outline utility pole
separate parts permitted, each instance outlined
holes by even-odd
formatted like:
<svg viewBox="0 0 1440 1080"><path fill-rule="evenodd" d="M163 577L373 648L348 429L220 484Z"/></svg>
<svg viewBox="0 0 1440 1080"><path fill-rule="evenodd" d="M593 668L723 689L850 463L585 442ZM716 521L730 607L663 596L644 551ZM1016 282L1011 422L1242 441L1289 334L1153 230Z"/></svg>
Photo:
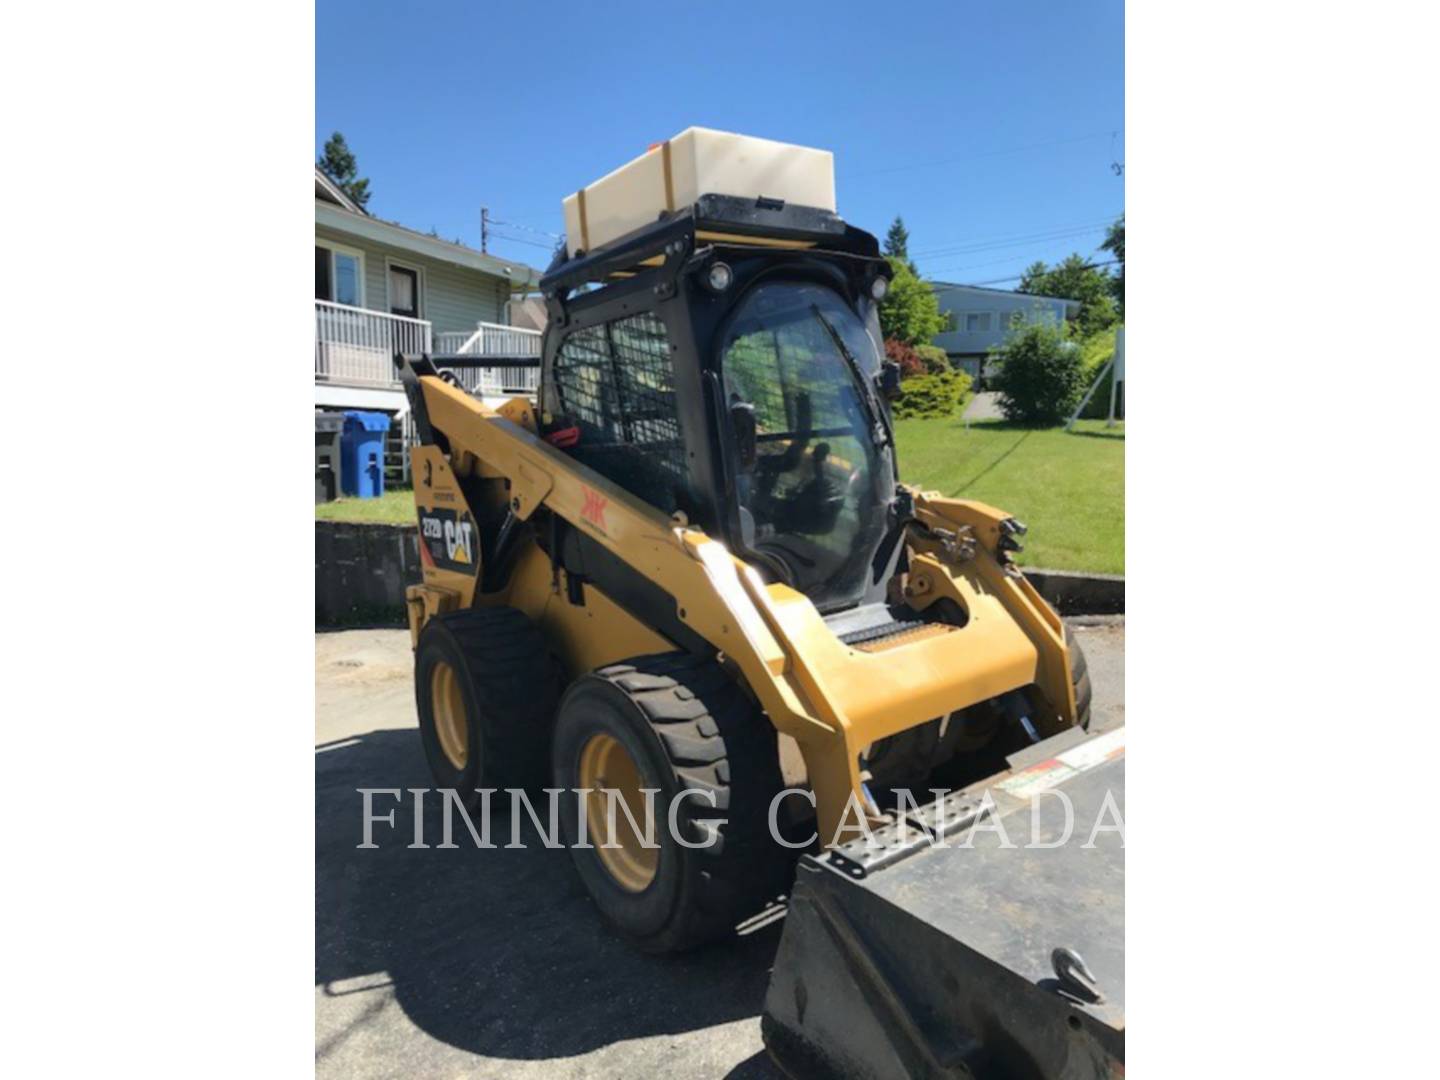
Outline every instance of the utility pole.
<svg viewBox="0 0 1440 1080"><path fill-rule="evenodd" d="M1118 387L1123 384L1125 377L1125 330L1123 325L1116 330L1116 346L1112 381L1111 381L1109 409L1106 426L1112 429L1115 425L1115 418L1117 391Z"/></svg>
<svg viewBox="0 0 1440 1080"><path fill-rule="evenodd" d="M1112 375L1109 408L1106 427L1112 429L1115 425L1115 414L1117 402L1117 388L1125 381L1124 329L1123 325L1116 330L1116 343L1114 355L1102 368L1065 425L1065 430L1071 431L1080 415L1107 375Z"/></svg>
<svg viewBox="0 0 1440 1080"><path fill-rule="evenodd" d="M488 241L488 208L482 206L481 217L481 225L482 229L481 236L481 249L482 253L487 253Z"/></svg>

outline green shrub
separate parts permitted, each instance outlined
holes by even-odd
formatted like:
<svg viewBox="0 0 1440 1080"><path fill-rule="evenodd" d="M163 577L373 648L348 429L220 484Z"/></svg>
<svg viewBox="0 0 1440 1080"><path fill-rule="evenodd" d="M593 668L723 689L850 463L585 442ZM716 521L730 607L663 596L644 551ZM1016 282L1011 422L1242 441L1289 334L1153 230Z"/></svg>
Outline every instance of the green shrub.
<svg viewBox="0 0 1440 1080"><path fill-rule="evenodd" d="M941 418L953 416L970 389L971 379L967 374L950 369L938 373L917 375L902 380L900 396L891 403L892 416L897 419L914 418Z"/></svg>
<svg viewBox="0 0 1440 1080"><path fill-rule="evenodd" d="M926 371L931 374L940 374L950 370L951 366L948 356L943 349L937 346L924 344L914 346L914 351L923 363Z"/></svg>
<svg viewBox="0 0 1440 1080"><path fill-rule="evenodd" d="M1051 424L1067 419L1086 387L1081 350L1070 338L1068 328L1043 321L1027 324L1012 331L1003 345L992 353L993 369L987 368L987 386L999 393L999 404L1007 419L1024 423Z"/></svg>
<svg viewBox="0 0 1440 1080"><path fill-rule="evenodd" d="M1082 365L1084 372L1083 388L1088 390L1104 366L1115 355L1116 329L1111 327L1092 335L1081 342ZM1081 417L1087 419L1104 419L1108 415L1112 372L1104 378L1081 413ZM1117 396L1117 417L1123 416L1123 386Z"/></svg>

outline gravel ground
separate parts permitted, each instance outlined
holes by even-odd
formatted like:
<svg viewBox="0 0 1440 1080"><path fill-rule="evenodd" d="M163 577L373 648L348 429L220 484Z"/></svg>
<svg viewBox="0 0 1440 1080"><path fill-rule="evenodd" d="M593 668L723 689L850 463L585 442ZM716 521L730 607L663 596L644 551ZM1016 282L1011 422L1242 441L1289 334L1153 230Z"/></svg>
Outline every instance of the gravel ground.
<svg viewBox="0 0 1440 1080"><path fill-rule="evenodd" d="M357 850L361 837L360 788L424 788L431 783L416 732L408 632L387 629L316 634L316 1069L318 1077L778 1077L762 1050L758 1018L783 922L702 952L676 957L642 955L608 934L576 880L565 852L531 845L523 850L477 850L461 829L456 850L406 848L415 821L409 799L395 811L395 830L376 825L377 850ZM1095 728L1124 724L1124 623L1113 619L1075 621L1095 685ZM433 795L425 808L426 842L439 843L439 812ZM397 803L377 795L374 810L383 815Z"/></svg>

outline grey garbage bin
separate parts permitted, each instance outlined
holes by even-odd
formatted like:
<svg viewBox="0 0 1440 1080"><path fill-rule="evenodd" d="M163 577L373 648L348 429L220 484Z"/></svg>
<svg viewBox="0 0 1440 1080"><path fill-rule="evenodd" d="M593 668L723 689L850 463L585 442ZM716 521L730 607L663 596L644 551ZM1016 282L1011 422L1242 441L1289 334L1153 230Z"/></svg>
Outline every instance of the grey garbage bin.
<svg viewBox="0 0 1440 1080"><path fill-rule="evenodd" d="M345 419L343 413L315 411L315 503L333 501L340 492L341 442Z"/></svg>

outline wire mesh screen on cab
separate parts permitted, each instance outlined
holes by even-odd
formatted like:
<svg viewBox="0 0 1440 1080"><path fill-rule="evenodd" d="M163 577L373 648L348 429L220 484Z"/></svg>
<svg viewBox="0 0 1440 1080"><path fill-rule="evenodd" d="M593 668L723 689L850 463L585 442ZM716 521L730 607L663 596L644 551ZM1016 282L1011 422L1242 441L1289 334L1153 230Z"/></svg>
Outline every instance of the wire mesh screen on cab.
<svg viewBox="0 0 1440 1080"><path fill-rule="evenodd" d="M562 420L580 427L580 437L571 455L664 512L690 508L688 475L678 416L670 347L663 322L654 314L643 314L572 332L563 342L553 367L554 386Z"/></svg>

